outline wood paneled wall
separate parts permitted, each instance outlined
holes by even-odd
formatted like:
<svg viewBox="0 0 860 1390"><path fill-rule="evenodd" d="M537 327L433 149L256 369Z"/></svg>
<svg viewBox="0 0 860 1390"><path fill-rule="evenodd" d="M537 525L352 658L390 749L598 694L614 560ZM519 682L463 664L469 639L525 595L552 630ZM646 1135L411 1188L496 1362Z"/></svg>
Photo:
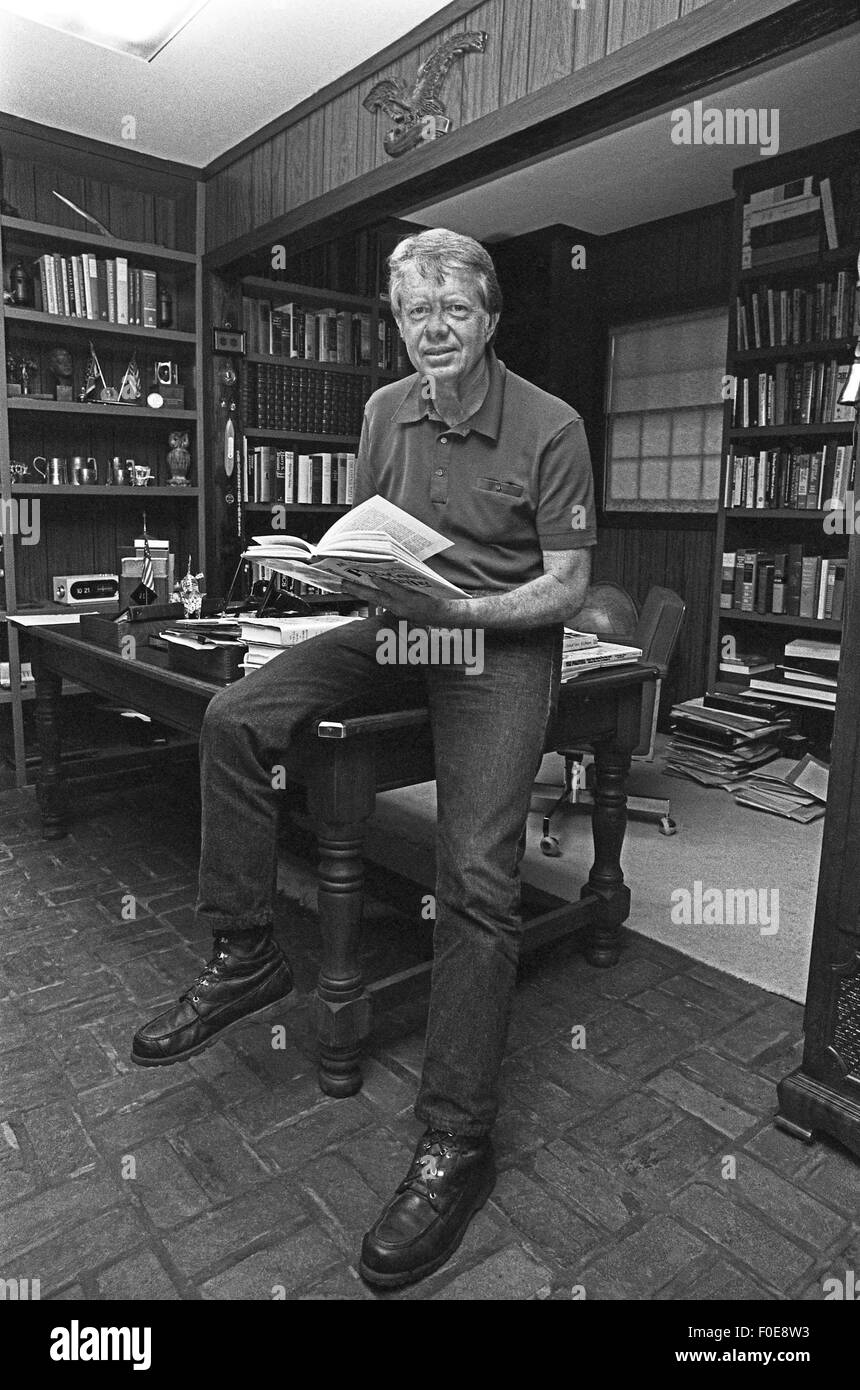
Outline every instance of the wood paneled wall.
<svg viewBox="0 0 860 1390"><path fill-rule="evenodd" d="M52 194L55 189L104 223L115 238L158 244L167 248L195 252L196 194L196 171L139 155L124 159L121 153L62 131L34 133L42 129L31 123L0 115L0 148L2 152L2 194L23 219L81 231L81 219Z"/></svg>
<svg viewBox="0 0 860 1390"><path fill-rule="evenodd" d="M336 83L328 100L311 99L297 107L294 115L250 146L240 146L238 156L219 168L208 183L207 249L218 247L317 197L389 162L381 141L391 122L382 110L370 114L360 103L373 84L385 77L410 78L443 39L465 30L485 30L490 37L485 54L468 54L451 65L442 98L456 130L576 71L711 2L707 0L584 0L580 9L573 0L488 0L479 4L452 3L436 20L452 15L448 23L434 30L430 21L417 31L428 35L411 48L398 45L395 59L377 68L362 65L351 84Z"/></svg>

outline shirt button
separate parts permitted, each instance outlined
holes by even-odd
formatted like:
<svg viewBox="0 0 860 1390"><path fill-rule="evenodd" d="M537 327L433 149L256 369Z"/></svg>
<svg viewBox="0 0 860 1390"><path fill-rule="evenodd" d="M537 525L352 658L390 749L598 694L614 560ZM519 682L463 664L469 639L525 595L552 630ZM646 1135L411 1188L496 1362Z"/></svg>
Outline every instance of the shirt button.
<svg viewBox="0 0 860 1390"><path fill-rule="evenodd" d="M502 489L500 484L497 484L496 486L496 490L499 491L503 490Z"/></svg>
<svg viewBox="0 0 860 1390"><path fill-rule="evenodd" d="M445 435L439 438L439 443L443 445L447 445L449 441Z"/></svg>
<svg viewBox="0 0 860 1390"><path fill-rule="evenodd" d="M437 468L435 471L437 476L442 476L444 472L445 471L441 468Z"/></svg>

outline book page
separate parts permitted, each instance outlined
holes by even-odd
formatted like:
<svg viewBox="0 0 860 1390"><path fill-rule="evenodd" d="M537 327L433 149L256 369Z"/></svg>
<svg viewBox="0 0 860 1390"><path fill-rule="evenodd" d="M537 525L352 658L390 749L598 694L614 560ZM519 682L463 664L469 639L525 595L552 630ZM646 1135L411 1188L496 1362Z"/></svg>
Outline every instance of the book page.
<svg viewBox="0 0 860 1390"><path fill-rule="evenodd" d="M355 507L331 526L326 532L316 548L325 550L329 542L344 535L372 531L383 532L401 545L416 559L424 560L452 546L454 543L378 494Z"/></svg>

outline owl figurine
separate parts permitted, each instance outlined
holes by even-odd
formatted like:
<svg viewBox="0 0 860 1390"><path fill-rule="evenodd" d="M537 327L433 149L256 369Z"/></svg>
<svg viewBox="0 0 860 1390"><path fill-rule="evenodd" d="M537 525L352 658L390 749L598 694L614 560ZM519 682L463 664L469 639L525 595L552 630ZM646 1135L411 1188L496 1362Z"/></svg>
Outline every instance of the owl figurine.
<svg viewBox="0 0 860 1390"><path fill-rule="evenodd" d="M170 447L167 456L170 486L188 486L191 461L191 455L188 447L190 434L186 431L176 431L169 434L169 443Z"/></svg>

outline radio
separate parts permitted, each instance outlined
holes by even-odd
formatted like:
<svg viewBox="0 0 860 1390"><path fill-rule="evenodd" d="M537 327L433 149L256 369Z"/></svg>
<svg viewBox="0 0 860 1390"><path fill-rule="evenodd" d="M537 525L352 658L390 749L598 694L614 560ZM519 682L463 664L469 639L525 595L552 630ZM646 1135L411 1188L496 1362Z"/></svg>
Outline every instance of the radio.
<svg viewBox="0 0 860 1390"><path fill-rule="evenodd" d="M53 598L55 602L70 606L111 607L119 601L119 575L106 573L89 573L91 574L53 575Z"/></svg>

